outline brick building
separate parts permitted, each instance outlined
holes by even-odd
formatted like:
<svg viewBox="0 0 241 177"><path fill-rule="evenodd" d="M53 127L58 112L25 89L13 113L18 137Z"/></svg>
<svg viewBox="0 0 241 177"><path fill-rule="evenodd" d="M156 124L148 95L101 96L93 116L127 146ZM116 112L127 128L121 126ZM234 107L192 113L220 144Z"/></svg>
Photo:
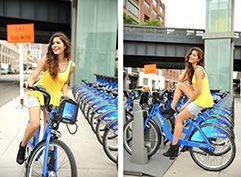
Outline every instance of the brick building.
<svg viewBox="0 0 241 177"><path fill-rule="evenodd" d="M155 19L160 20L160 23L162 27L165 27L165 4L163 4L161 0L125 0L123 1L124 13L134 18L138 23L141 23L149 19Z"/></svg>

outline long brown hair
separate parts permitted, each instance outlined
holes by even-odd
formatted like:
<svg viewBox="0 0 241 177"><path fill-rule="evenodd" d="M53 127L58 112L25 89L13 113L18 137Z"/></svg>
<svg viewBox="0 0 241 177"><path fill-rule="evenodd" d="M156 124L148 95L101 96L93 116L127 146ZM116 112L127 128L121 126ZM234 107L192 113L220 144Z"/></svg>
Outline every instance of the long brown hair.
<svg viewBox="0 0 241 177"><path fill-rule="evenodd" d="M59 68L58 62L57 55L54 54L52 50L52 44L53 40L55 37L59 37L64 44L66 48L65 47L64 53L64 57L68 59L68 60L70 59L70 55L71 51L70 42L68 38L64 33L60 32L57 32L53 34L49 40L47 55L47 66L49 70L49 72L52 78L55 79L57 77L58 73L58 66Z"/></svg>
<svg viewBox="0 0 241 177"><path fill-rule="evenodd" d="M197 64L198 65L202 66L204 69L204 52L202 51L203 50L197 47L194 47L190 48L185 57L185 65L186 73L184 74L184 78L188 78L187 79L192 86L192 79L194 72L194 68L193 68L191 63L189 63L189 56L191 55L192 51L196 51L198 56L199 60Z"/></svg>

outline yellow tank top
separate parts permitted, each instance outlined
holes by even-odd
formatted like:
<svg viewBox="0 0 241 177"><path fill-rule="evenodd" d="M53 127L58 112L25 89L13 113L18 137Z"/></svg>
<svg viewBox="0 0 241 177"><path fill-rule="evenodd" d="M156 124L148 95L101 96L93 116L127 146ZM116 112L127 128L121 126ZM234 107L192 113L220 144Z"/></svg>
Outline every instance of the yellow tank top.
<svg viewBox="0 0 241 177"><path fill-rule="evenodd" d="M194 102L199 106L203 107L204 108L208 108L213 106L214 102L210 92L208 80L207 75L203 67L199 66L196 67L202 68L203 71L205 76L204 77L202 80L202 84L201 93L198 97ZM194 74L192 78L192 83L195 89L196 83L196 79Z"/></svg>
<svg viewBox="0 0 241 177"><path fill-rule="evenodd" d="M72 62L70 59L64 71L58 73L57 77L54 80L51 76L49 72L49 70L44 71L41 78L40 79L35 85L39 85L43 87L49 92L51 97L50 104L51 104L55 106L59 106L60 102L61 92L61 90L63 86L66 82L68 78L72 64ZM36 97L40 101L40 105L44 105L44 99L42 93L37 91L29 91L29 93L28 94Z"/></svg>

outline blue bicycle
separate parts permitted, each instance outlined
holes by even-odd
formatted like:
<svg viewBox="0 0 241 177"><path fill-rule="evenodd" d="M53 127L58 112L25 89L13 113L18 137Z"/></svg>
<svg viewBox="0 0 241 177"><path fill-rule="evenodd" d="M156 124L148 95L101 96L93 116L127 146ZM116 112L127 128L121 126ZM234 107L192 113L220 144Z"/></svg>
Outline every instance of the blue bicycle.
<svg viewBox="0 0 241 177"><path fill-rule="evenodd" d="M205 170L214 171L219 171L224 169L228 167L233 161L235 157L236 152L236 148L234 140L234 136L233 132L220 125L216 124L208 123L200 125L199 123L194 120L190 119L186 119L186 124L183 129L183 138L179 138L178 144L181 148L181 152L189 151L191 156L195 163ZM149 158L156 153L161 143L161 133L160 129L157 124L157 123L152 119L156 117L166 138L171 142L173 137L170 128L167 123L167 121L160 112L160 99L162 96L153 99L153 104L150 110L149 115L145 118L144 123L144 130L145 146L148 151L148 156ZM124 126L124 147L127 152L131 155L132 139L132 131L133 117L126 122Z"/></svg>
<svg viewBox="0 0 241 177"><path fill-rule="evenodd" d="M75 159L69 147L63 142L59 140L61 134L58 129L61 122L68 124L75 124L77 116L78 110L78 105L70 99L65 98L61 102L59 107L49 106L50 96L48 92L43 88L38 86L29 87L29 88L38 91L42 93L44 97L45 103L44 109L48 112L48 117L45 128L43 136L41 141L39 141L40 135L40 127L36 132L34 136L30 139L27 145L27 153L25 154L30 154L26 161L26 176L29 177L65 177L77 177L77 167ZM76 129L74 133L78 130ZM70 130L68 129L71 134Z"/></svg>

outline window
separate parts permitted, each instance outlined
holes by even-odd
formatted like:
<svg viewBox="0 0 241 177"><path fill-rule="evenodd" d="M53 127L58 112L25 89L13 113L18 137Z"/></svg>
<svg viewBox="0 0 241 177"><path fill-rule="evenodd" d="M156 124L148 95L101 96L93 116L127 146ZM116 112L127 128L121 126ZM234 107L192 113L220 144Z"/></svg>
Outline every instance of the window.
<svg viewBox="0 0 241 177"><path fill-rule="evenodd" d="M150 19L147 15L144 15L144 21L146 21Z"/></svg>
<svg viewBox="0 0 241 177"><path fill-rule="evenodd" d="M150 7L149 2L148 4L145 0L144 3L144 5L147 12L151 11L150 10Z"/></svg>
<svg viewBox="0 0 241 177"><path fill-rule="evenodd" d="M134 15L137 17L139 17L139 10L135 5L128 1L127 7L128 11L129 11Z"/></svg>
<svg viewBox="0 0 241 177"><path fill-rule="evenodd" d="M155 18L157 18L157 14L155 10L153 8L152 12L152 16Z"/></svg>
<svg viewBox="0 0 241 177"><path fill-rule="evenodd" d="M148 79L147 78L143 78L143 85L148 85Z"/></svg>
<svg viewBox="0 0 241 177"><path fill-rule="evenodd" d="M160 5L160 13L163 14L163 9Z"/></svg>
<svg viewBox="0 0 241 177"><path fill-rule="evenodd" d="M156 7L157 7L157 3L156 0L152 0L152 4Z"/></svg>
<svg viewBox="0 0 241 177"><path fill-rule="evenodd" d="M152 90L154 90L156 86L156 81L154 80L152 80Z"/></svg>

